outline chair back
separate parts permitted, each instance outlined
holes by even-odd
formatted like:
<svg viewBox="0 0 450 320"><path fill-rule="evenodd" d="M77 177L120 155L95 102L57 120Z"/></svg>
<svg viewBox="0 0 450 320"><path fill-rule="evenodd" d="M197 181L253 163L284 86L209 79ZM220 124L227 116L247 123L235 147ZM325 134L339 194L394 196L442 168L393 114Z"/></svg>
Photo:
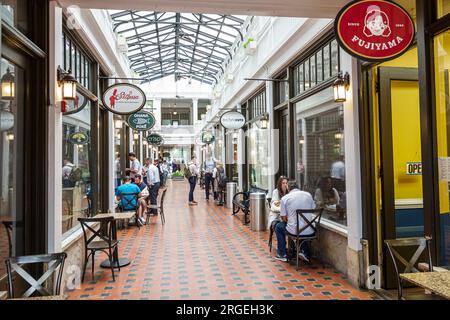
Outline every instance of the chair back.
<svg viewBox="0 0 450 320"><path fill-rule="evenodd" d="M166 187L162 192L160 205L160 209L163 213L164 211L164 202L165 196L167 189Z"/></svg>
<svg viewBox="0 0 450 320"><path fill-rule="evenodd" d="M120 206L122 210L122 211L126 211L135 210L139 207L139 204L138 199L139 193L123 193L119 195L121 202ZM132 209L128 208L130 207L134 208Z"/></svg>
<svg viewBox="0 0 450 320"><path fill-rule="evenodd" d="M80 222L83 232L85 245L85 249L87 249L88 245L96 239L106 241L110 247L111 246L113 233L112 229L113 229L114 217L103 217L101 218L78 218L79 223ZM96 230L91 224L96 222L100 222L100 227ZM89 231L92 234L88 235Z"/></svg>
<svg viewBox="0 0 450 320"><path fill-rule="evenodd" d="M12 240L11 235L13 227L13 225L12 221L2 221L3 226L4 225L6 232L8 240L8 247L9 257L13 256L12 255Z"/></svg>
<svg viewBox="0 0 450 320"><path fill-rule="evenodd" d="M398 293L398 298L402 299L403 295L402 293L403 291L402 280L399 273L411 273L420 272L415 266L422 253L426 250L427 251L428 259L429 271L432 272L433 270L431 255L431 251L430 244L432 238L428 236L424 237L420 237L386 240L384 241L387 247L393 263L396 274L397 279ZM407 247L414 249L416 247L418 248L416 250L408 261L397 251L401 248L404 248ZM401 272L400 269L401 264L406 268Z"/></svg>
<svg viewBox="0 0 450 320"><path fill-rule="evenodd" d="M319 208L317 209L297 209L296 212L297 213L296 217L297 227L296 225L297 234L295 235L300 236L302 232L310 227L315 231L313 232L317 234L319 226L320 226L321 217L323 212L323 208ZM304 215L308 213L312 214L316 215L310 220ZM299 218L301 218L305 224L301 229L300 226L299 222L300 222Z"/></svg>
<svg viewBox="0 0 450 320"><path fill-rule="evenodd" d="M22 296L24 298L29 297L33 294L38 293L39 296L59 295L64 264L67 255L64 251L60 253L56 253L43 255L36 255L13 257L6 260L7 273L8 279L8 290L9 298L14 298L14 293L13 274L14 272L29 284L30 286ZM25 266L34 264L47 264L47 268L43 275L37 280L28 273L24 268ZM55 282L53 292L49 292L45 287L45 283L56 271L57 267L60 267L57 273L56 284Z"/></svg>

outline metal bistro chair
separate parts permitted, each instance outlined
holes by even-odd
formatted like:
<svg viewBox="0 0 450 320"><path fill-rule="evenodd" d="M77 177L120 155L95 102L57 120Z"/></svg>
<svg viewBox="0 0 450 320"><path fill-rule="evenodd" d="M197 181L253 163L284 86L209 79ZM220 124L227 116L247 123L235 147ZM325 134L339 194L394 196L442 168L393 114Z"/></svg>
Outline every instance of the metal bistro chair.
<svg viewBox="0 0 450 320"><path fill-rule="evenodd" d="M109 259L113 281L115 281L114 269L114 265L113 261L114 257L114 253L118 248L118 240L113 240L113 225L115 221L113 217L95 218L78 218L78 220L81 224L84 236L85 252L85 258L82 276L82 282L84 281L85 273L89 257L92 256L92 279L94 279L94 257L96 252L99 251L106 253ZM91 223L99 222L100 226L98 230L93 229ZM118 270L120 271L120 266L117 260ZM88 232L91 233L88 239Z"/></svg>
<svg viewBox="0 0 450 320"><path fill-rule="evenodd" d="M121 211L121 212L134 211L135 211L135 221L136 225L140 230L141 223L139 220L138 212L140 204L139 201L139 193L124 193L120 194L120 199L121 203L119 207ZM132 207L132 209L125 209L128 207Z"/></svg>
<svg viewBox="0 0 450 320"><path fill-rule="evenodd" d="M296 216L297 224L296 231L296 235L291 234L287 232L288 242L288 247L290 244L290 240L294 241L296 248L296 269L298 272L299 262L299 258L300 244L306 241L310 242L314 240L319 239L319 229L321 218L323 212L323 208L319 208L317 209L300 209L296 210L297 214ZM302 236L300 233L309 228L310 226L314 230L314 234L310 236ZM305 213L317 214L314 218L310 220L305 217ZM299 226L299 217L301 217L305 224L300 230Z"/></svg>
<svg viewBox="0 0 450 320"><path fill-rule="evenodd" d="M12 228L13 224L12 221L2 221L3 226L4 225L6 232L8 240L8 249L9 255L7 256L11 257L12 255L12 239L11 235L13 227Z"/></svg>
<svg viewBox="0 0 450 320"><path fill-rule="evenodd" d="M428 236L424 237L420 237L386 240L384 241L388 249L388 251L392 259L397 278L398 300L440 300L440 297L432 294L417 294L405 296L403 294L403 280L400 276L400 273L411 273L420 272L415 266L422 253L426 250L428 262L429 272L433 272L430 244L432 238ZM403 257L400 254L395 248L408 247L412 248L417 247L417 249L408 261ZM405 266L404 272L400 272L399 267L400 267L399 262Z"/></svg>
<svg viewBox="0 0 450 320"><path fill-rule="evenodd" d="M158 196L159 200L159 205L151 205L151 204L147 207L150 209L157 209L159 212L161 219L162 224L165 224L164 207L164 201L167 188L164 188L162 191L161 196ZM147 210L146 219L146 224L149 225L150 215L150 214Z"/></svg>
<svg viewBox="0 0 450 320"><path fill-rule="evenodd" d="M64 252L60 253L56 253L43 255L32 255L7 258L6 262L8 282L8 294L10 299L14 299L14 292L13 273L18 275L31 286L22 294L22 298L29 298L32 294L40 296L45 296L60 295L60 289L65 260L68 255ZM28 272L24 270L24 266L30 265L32 264L48 264L46 271L42 274L38 280L31 276ZM52 281L51 277L56 271L57 273L56 283ZM49 278L48 286L53 283L53 291L46 287L46 282Z"/></svg>

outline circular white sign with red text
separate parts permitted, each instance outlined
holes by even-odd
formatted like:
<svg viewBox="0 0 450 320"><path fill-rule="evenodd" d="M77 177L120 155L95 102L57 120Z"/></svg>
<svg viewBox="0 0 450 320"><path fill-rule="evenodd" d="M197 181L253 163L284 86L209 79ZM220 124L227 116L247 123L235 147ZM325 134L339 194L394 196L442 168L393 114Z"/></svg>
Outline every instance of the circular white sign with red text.
<svg viewBox="0 0 450 320"><path fill-rule="evenodd" d="M397 4L389 1L362 0L350 2L339 12L335 20L335 32L341 47L353 56L364 60L373 61L384 61L396 58L405 52L414 40L415 30L414 23L407 11Z"/></svg>
<svg viewBox="0 0 450 320"><path fill-rule="evenodd" d="M146 103L146 97L144 92L140 88L135 85L126 83L120 84L115 84L107 88L104 93L102 99L104 106L110 111L114 113L123 115L135 113L144 107Z"/></svg>

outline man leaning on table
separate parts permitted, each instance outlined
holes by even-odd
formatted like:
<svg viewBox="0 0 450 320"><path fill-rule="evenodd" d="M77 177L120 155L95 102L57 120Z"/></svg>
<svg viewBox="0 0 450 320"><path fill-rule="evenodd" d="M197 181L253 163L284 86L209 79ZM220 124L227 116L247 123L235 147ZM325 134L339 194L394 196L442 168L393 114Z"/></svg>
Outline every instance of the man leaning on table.
<svg viewBox="0 0 450 320"><path fill-rule="evenodd" d="M280 213L282 221L276 225L275 229L278 245L276 259L282 261L286 262L292 257L288 257L286 250L286 234L290 234L295 235L297 231L297 214L296 210L301 209L314 209L315 205L314 201L310 193L300 190L296 182L293 181L289 183L289 193L281 198ZM305 261L309 262L309 244L303 241L300 245L300 251L299 256ZM310 227L309 227L301 232L301 236L310 236L314 234L314 230ZM301 219L299 219L299 231L305 226L305 222ZM304 215L309 219L312 219L312 213L308 213Z"/></svg>

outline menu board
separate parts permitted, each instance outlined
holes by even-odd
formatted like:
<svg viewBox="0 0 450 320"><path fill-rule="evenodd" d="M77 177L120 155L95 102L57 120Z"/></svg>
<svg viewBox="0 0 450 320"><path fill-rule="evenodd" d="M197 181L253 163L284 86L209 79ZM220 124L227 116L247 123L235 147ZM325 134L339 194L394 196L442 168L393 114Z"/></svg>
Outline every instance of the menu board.
<svg viewBox="0 0 450 320"><path fill-rule="evenodd" d="M450 182L450 157L439 157L438 161L439 171L439 180L441 181L445 181Z"/></svg>

